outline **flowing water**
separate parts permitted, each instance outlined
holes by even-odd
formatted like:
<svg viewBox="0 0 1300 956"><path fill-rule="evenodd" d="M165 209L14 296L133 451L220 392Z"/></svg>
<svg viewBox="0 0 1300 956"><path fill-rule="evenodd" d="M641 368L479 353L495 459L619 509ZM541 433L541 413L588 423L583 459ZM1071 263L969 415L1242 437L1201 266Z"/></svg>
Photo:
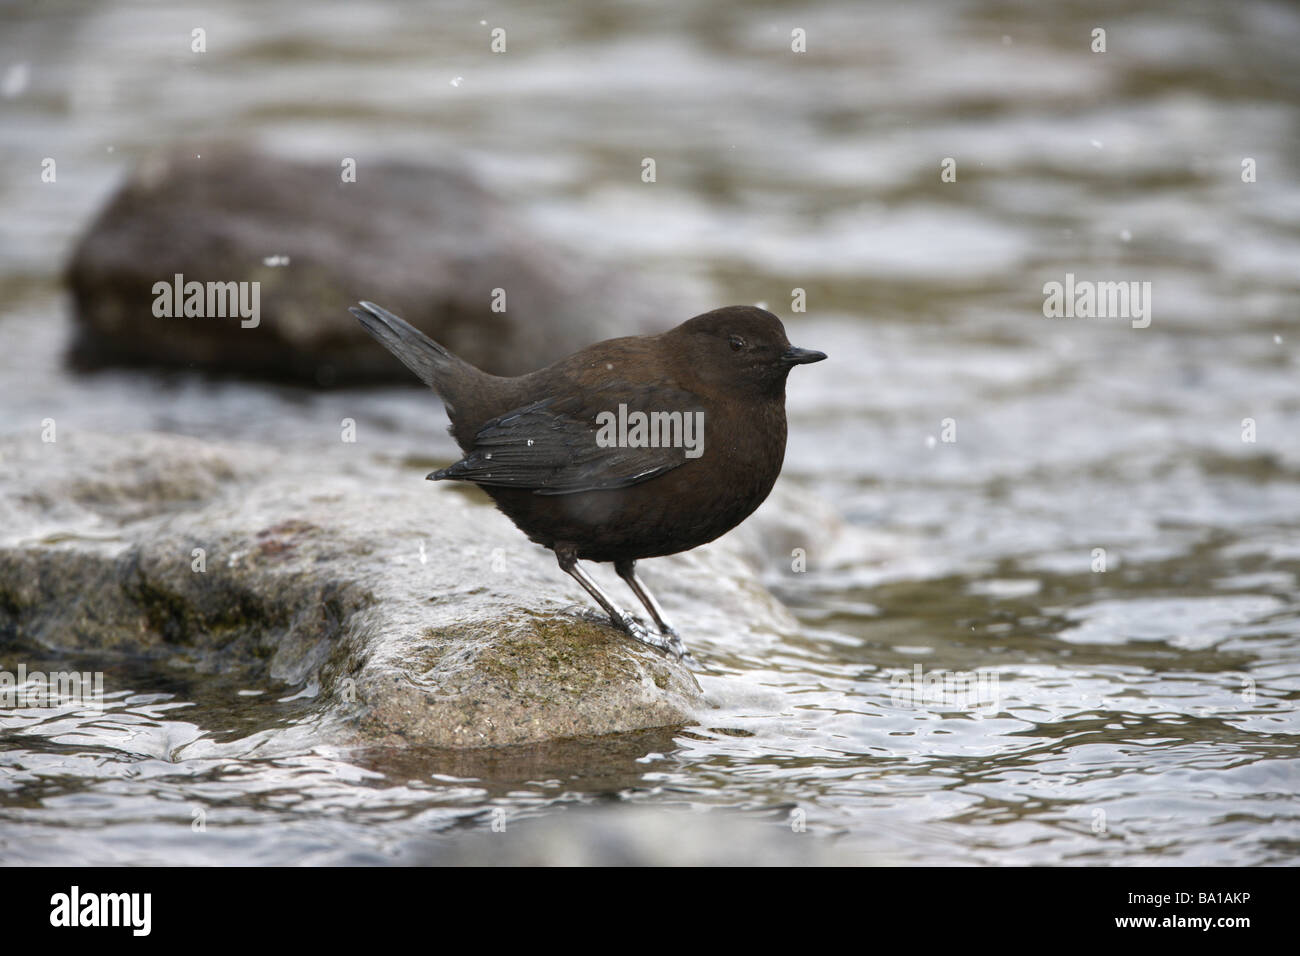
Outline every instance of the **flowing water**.
<svg viewBox="0 0 1300 956"><path fill-rule="evenodd" d="M409 390L315 392L135 371L76 377L60 364L70 326L57 275L71 243L131 163L159 144L221 134L295 156L365 155L462 162L541 230L652 277L699 306L762 301L787 320L792 340L832 356L792 375L786 481L834 502L851 523L890 545L884 562L819 565L819 541L806 541L806 570L773 566L766 578L803 625L798 640L752 633L664 596L709 671L700 681L721 706L698 727L488 754L345 753L294 735L302 688L258 687L145 666L108 669L105 713L22 711L0 714L0 860L7 862L365 862L437 859L440 836L598 803L735 812L889 863L1291 863L1300 849L1300 325L1300 10L1284 3L932 3L518 5L436 4L101 4L48 1L0 9L0 339L0 427L35 434L47 415L76 430L159 430L309 450L346 413L382 433L392 453L451 453L425 395ZM1145 318L1045 318L1044 283L1080 280L1151 283ZM58 158L57 185L39 181L45 156ZM193 28L207 30L208 53L188 51ZM505 55L487 48L496 26L508 30ZM793 289L806 290L807 314L791 313ZM643 158L656 159L657 182L641 182ZM793 29L806 30L807 53L791 52ZM1096 27L1106 29L1106 53L1089 50ZM943 159L955 159L956 182L941 181Z"/></svg>

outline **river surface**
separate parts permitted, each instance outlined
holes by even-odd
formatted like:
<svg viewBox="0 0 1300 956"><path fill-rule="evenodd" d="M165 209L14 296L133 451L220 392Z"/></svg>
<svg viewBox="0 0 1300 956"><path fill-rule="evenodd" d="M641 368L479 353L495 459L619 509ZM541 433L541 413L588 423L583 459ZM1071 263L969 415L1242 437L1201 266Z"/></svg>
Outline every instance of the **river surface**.
<svg viewBox="0 0 1300 956"><path fill-rule="evenodd" d="M799 639L766 638L711 620L707 607L668 603L707 672L700 682L723 706L698 727L482 755L356 754L294 741L298 688L245 686L144 666L108 669L106 711L0 712L0 861L7 863L351 863L437 860L439 837L600 803L738 814L849 850L861 861L943 864L1279 864L1300 854L1300 9L1283 3L783 3L498 5L462 3L42 3L0 8L0 430L33 433L51 416L64 428L119 432L153 429L308 450L346 414L383 435L389 454L451 454L426 394L404 388L323 392L137 371L75 376L61 362L71 323L58 275L72 243L131 165L155 146L221 135L294 156L374 155L463 163L539 230L659 281L698 307L761 301L785 318L793 341L832 358L792 373L786 481L833 503L849 521L892 546L887 561L852 567L822 567L810 540L806 571L773 567L767 581L803 624ZM1075 280L1150 282L1149 319L1044 317L1044 283ZM58 183L40 182L42 158L57 158ZM507 53L489 52L490 30L507 29ZM189 52L192 28L206 29L208 53ZM657 182L641 182L642 158L656 159ZM807 53L791 52L791 30L806 30ZM1106 29L1106 53L1089 50L1095 27ZM793 289L806 290L807 313L792 312ZM944 158L956 160L956 182L940 181ZM964 673L974 684L923 682Z"/></svg>

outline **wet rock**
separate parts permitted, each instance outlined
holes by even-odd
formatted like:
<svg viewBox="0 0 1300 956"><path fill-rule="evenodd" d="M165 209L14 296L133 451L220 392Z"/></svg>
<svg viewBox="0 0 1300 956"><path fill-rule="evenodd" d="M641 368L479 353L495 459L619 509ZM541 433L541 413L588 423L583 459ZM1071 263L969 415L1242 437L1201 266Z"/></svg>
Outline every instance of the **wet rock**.
<svg viewBox="0 0 1300 956"><path fill-rule="evenodd" d="M310 456L154 434L119 436L61 433L56 444L10 438L0 444L0 523L0 636L6 655L91 654L106 660L146 657L201 673L244 674L250 683L302 688L317 701L316 722L323 740L478 747L690 724L705 700L686 667L573 610L588 603L555 567L552 554L529 543L479 496L336 453ZM774 598L765 597L773 618L782 614Z"/></svg>
<svg viewBox="0 0 1300 956"><path fill-rule="evenodd" d="M465 173L452 168L360 161L355 182L342 182L340 165L304 163L230 148L194 147L145 160L111 200L76 247L68 272L78 330L70 357L83 369L119 363L176 366L323 385L412 379L408 372L368 338L346 309L361 298L380 302L471 362L497 374L524 374L602 338L660 330L688 316L680 304L532 234L524 222ZM258 283L257 321L237 317L155 316L155 283L173 283L177 274L187 283ZM492 310L495 289L505 289L505 312Z"/></svg>

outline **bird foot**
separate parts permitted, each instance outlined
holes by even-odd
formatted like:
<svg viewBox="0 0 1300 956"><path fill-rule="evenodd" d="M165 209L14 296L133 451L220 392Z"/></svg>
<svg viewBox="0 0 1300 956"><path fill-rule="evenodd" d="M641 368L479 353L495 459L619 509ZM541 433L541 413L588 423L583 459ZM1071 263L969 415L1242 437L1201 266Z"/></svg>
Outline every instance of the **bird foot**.
<svg viewBox="0 0 1300 956"><path fill-rule="evenodd" d="M698 668L698 663L685 646L675 629L666 625L658 629L658 633L653 633L640 619L625 613L625 617L630 618L632 629L625 628L630 635L640 641L663 651L693 668Z"/></svg>
<svg viewBox="0 0 1300 956"><path fill-rule="evenodd" d="M651 630L640 619L625 611L620 611L613 618L613 623L636 640L665 652L672 653L672 643L670 639Z"/></svg>
<svg viewBox="0 0 1300 956"><path fill-rule="evenodd" d="M657 631L651 629L642 619L620 608L615 615L607 615L596 609L588 606L574 607L580 617L593 622L612 624L639 642L668 654L693 668L698 668L698 663L686 648L676 631L671 626Z"/></svg>
<svg viewBox="0 0 1300 956"><path fill-rule="evenodd" d="M677 631L671 625L665 624L659 628L659 635L668 642L668 652L673 654L676 658L693 667L698 667L698 663L686 648Z"/></svg>

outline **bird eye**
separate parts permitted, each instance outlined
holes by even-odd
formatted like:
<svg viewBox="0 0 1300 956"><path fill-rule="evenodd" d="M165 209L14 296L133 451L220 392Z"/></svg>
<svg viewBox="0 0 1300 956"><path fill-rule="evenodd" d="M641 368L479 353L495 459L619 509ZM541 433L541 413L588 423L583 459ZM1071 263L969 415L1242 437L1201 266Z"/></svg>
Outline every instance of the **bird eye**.
<svg viewBox="0 0 1300 956"><path fill-rule="evenodd" d="M745 347L745 342L743 338L737 335L732 335L728 338L731 347L735 352Z"/></svg>

